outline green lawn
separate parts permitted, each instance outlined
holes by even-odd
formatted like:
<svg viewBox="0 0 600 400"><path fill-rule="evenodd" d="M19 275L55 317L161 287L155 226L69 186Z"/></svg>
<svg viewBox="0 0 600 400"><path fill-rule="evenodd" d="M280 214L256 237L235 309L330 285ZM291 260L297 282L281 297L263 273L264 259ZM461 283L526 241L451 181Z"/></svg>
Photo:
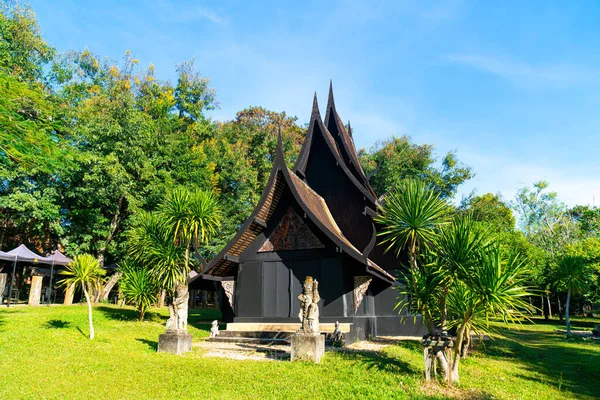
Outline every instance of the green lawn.
<svg viewBox="0 0 600 400"><path fill-rule="evenodd" d="M202 357L202 350L198 348L183 356L156 353L158 335L163 332L166 310L150 313L148 322L137 322L134 310L101 305L94 309L96 340L87 339L87 315L85 306L57 307L37 307L0 308L0 399L41 398L132 398L205 398L209 399L308 398L341 399L346 398L469 398L536 399L595 398L600 392L600 345L579 339L568 340L553 331L560 326L544 323L522 326L519 331L502 331L498 339L480 348L462 364L460 387L450 389L440 384L425 385L421 378L422 350L417 342L407 342L389 347L382 353L327 353L319 365L279 361L275 362L241 361ZM192 310L189 329L197 342L208 336L209 325L198 322L214 319L214 312ZM575 329L591 328L597 321L575 319Z"/></svg>

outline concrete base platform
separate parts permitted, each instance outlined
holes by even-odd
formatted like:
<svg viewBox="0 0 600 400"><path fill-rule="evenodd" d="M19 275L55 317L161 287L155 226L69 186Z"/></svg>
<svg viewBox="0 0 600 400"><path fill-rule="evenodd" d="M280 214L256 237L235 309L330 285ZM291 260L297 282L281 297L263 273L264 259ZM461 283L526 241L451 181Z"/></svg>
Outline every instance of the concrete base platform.
<svg viewBox="0 0 600 400"><path fill-rule="evenodd" d="M307 361L317 363L319 363L325 351L325 336L320 334L310 334L298 333L291 336L291 361Z"/></svg>
<svg viewBox="0 0 600 400"><path fill-rule="evenodd" d="M169 332L159 335L158 347L157 351L180 355L185 353L191 351L192 347L192 335L186 332Z"/></svg>

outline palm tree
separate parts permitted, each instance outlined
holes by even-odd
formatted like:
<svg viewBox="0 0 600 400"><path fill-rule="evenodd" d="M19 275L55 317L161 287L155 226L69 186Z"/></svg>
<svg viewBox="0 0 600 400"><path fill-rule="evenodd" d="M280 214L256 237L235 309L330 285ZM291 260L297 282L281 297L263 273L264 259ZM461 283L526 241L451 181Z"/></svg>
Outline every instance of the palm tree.
<svg viewBox="0 0 600 400"><path fill-rule="evenodd" d="M559 286L561 286L567 290L567 296L565 306L565 312L567 337L571 337L570 310L571 294L579 293L587 290L589 283L587 273L587 267L584 259L581 256L567 255L560 258L558 262Z"/></svg>
<svg viewBox="0 0 600 400"><path fill-rule="evenodd" d="M122 275L119 285L119 288L125 300L135 306L138 312L140 321L143 321L146 311L156 302L159 290L156 280L149 269L130 263L125 262L120 265L119 269Z"/></svg>
<svg viewBox="0 0 600 400"><path fill-rule="evenodd" d="M86 299L88 307L88 312L90 339L94 339L94 330L92 316L92 304L90 294L96 288L100 281L100 277L105 276L105 270L101 268L97 259L89 254L83 254L75 257L72 262L66 266L66 270L60 273L68 277L58 283L64 286L69 287L73 286L74 288L81 287Z"/></svg>

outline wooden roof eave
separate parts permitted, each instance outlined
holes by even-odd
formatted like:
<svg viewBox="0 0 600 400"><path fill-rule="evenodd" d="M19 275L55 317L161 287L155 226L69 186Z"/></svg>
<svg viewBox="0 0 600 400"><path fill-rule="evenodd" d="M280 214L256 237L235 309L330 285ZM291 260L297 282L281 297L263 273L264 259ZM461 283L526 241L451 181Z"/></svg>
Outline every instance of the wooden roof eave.
<svg viewBox="0 0 600 400"><path fill-rule="evenodd" d="M279 159L279 153L275 160L273 169L260 199L251 215L246 220L242 226L235 235L221 251L218 255L211 260L206 267L202 270L201 274L209 274L218 262L225 258L225 257L233 246L237 243L251 226L254 223L258 225L263 229L267 221L263 221L258 218L257 217L263 207L269 198L269 193L271 192L272 186L276 184L277 176L283 165L285 168L285 162L283 159ZM258 220L262 223L257 223L256 220Z"/></svg>

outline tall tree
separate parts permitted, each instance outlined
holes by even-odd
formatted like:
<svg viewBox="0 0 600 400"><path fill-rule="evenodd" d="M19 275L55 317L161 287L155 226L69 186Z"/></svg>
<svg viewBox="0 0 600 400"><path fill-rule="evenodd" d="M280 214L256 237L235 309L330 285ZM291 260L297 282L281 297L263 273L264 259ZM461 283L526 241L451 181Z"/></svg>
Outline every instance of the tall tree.
<svg viewBox="0 0 600 400"><path fill-rule="evenodd" d="M573 294L585 291L589 286L590 272L583 258L579 256L565 255L558 260L558 279L559 283L567 292L565 307L565 313L567 337L571 337L570 310L571 298Z"/></svg>
<svg viewBox="0 0 600 400"><path fill-rule="evenodd" d="M434 186L444 199L451 197L456 193L456 188L474 175L471 168L461 163L453 152L449 152L442 158L440 167L436 167L436 159L434 155L434 147L428 144L420 145L413 143L409 136L394 137L378 143L369 150L363 149L359 150L359 158L363 168L369 179L372 187L378 195L382 195L394 188L398 181L408 178L422 179Z"/></svg>

